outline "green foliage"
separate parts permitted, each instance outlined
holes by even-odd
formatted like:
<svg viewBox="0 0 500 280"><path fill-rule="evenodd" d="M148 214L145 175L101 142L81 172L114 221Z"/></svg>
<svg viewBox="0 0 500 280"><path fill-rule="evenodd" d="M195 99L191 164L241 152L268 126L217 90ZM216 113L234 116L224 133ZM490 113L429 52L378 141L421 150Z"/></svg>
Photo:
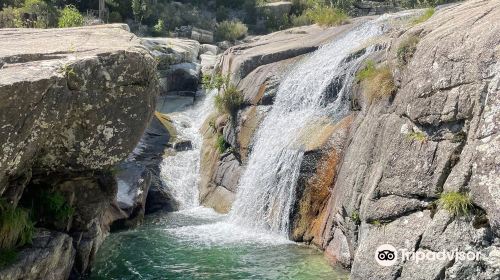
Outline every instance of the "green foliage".
<svg viewBox="0 0 500 280"><path fill-rule="evenodd" d="M379 220L374 220L369 223L377 227L380 227L384 224Z"/></svg>
<svg viewBox="0 0 500 280"><path fill-rule="evenodd" d="M217 73L213 75L204 75L202 79L202 87L207 90L211 90L215 89L220 90L223 88L227 88L229 84L230 79L230 75L229 74L225 76L220 74L221 73Z"/></svg>
<svg viewBox="0 0 500 280"><path fill-rule="evenodd" d="M109 18L108 19L110 23L118 23L123 22L123 20L122 16L119 12L115 11L114 11L109 14Z"/></svg>
<svg viewBox="0 0 500 280"><path fill-rule="evenodd" d="M334 26L344 24L348 22L348 17L346 13L339 9L332 7L322 5L318 5L314 7L305 11L305 15L313 22L321 26Z"/></svg>
<svg viewBox="0 0 500 280"><path fill-rule="evenodd" d="M412 21L413 26L414 25L422 23L426 21L435 13L435 9L433 8L427 8L424 13L420 16L416 18Z"/></svg>
<svg viewBox="0 0 500 280"><path fill-rule="evenodd" d="M22 27L22 23L20 19L19 9L18 9L11 7L5 7L4 9L0 11L0 28L11 28Z"/></svg>
<svg viewBox="0 0 500 280"><path fill-rule="evenodd" d="M223 135L222 134L218 134L217 138L215 143L217 151L221 154L225 152L230 146L225 140Z"/></svg>
<svg viewBox="0 0 500 280"><path fill-rule="evenodd" d="M356 74L356 78L358 81L362 81L374 76L376 71L375 62L372 60L368 60L367 62L366 60L365 66L363 69Z"/></svg>
<svg viewBox="0 0 500 280"><path fill-rule="evenodd" d="M16 208L11 204L2 199L0 201L0 250L7 250L22 246L31 242L34 231L34 225L30 218L29 212L22 208Z"/></svg>
<svg viewBox="0 0 500 280"><path fill-rule="evenodd" d="M400 44L397 50L397 58L400 65L407 65L410 61L414 54L417 48L417 45L420 39L420 38L414 35L410 35L410 36L400 43Z"/></svg>
<svg viewBox="0 0 500 280"><path fill-rule="evenodd" d="M241 93L237 88L237 87L233 85L229 85L228 87L224 89L222 93L219 92L215 97L215 105L217 109L220 113L227 113L234 116L243 103L243 97Z"/></svg>
<svg viewBox="0 0 500 280"><path fill-rule="evenodd" d="M362 84L365 95L369 102L391 95L395 90L394 80L391 69L386 65L380 67L376 67L373 61L369 60L363 69L357 73L356 77Z"/></svg>
<svg viewBox="0 0 500 280"><path fill-rule="evenodd" d="M427 135L420 131L415 131L417 132L412 132L408 134L408 138L411 140L414 140L420 142L426 142L427 140Z"/></svg>
<svg viewBox="0 0 500 280"><path fill-rule="evenodd" d="M227 40L232 41L244 38L247 34L248 29L247 26L239 21L224 21L219 23L218 22L215 32L215 39L218 41L223 41Z"/></svg>
<svg viewBox="0 0 500 280"><path fill-rule="evenodd" d="M153 28L153 34L156 36L161 36L165 34L165 25L163 20L162 19L158 19L157 23Z"/></svg>
<svg viewBox="0 0 500 280"><path fill-rule="evenodd" d="M18 254L16 250L14 249L0 249L0 269L1 269L15 262L16 259Z"/></svg>
<svg viewBox="0 0 500 280"><path fill-rule="evenodd" d="M291 25L296 27L298 26L302 26L309 25L313 23L311 19L305 14L302 14L298 16L294 15L291 15L290 20Z"/></svg>
<svg viewBox="0 0 500 280"><path fill-rule="evenodd" d="M351 219L354 223L355 225L359 225L361 222L360 216L358 211L354 210L356 211L353 211L351 215Z"/></svg>
<svg viewBox="0 0 500 280"><path fill-rule="evenodd" d="M145 17L149 16L150 9L148 9L148 4L146 0L131 0L131 5L132 11L136 21L137 22L141 23Z"/></svg>
<svg viewBox="0 0 500 280"><path fill-rule="evenodd" d="M42 219L48 219L57 223L65 223L68 219L72 217L74 213L74 208L69 205L63 195L59 192L42 192L40 199L40 213L38 213L43 215Z"/></svg>
<svg viewBox="0 0 500 280"><path fill-rule="evenodd" d="M469 214L473 207L471 199L469 195L465 193L459 192L445 192L440 195L439 201L439 205L450 213L454 216L464 216Z"/></svg>
<svg viewBox="0 0 500 280"><path fill-rule="evenodd" d="M82 26L84 22L84 18L83 17L76 8L75 6L69 5L68 4L61 12L58 23L58 27L60 28L75 27Z"/></svg>

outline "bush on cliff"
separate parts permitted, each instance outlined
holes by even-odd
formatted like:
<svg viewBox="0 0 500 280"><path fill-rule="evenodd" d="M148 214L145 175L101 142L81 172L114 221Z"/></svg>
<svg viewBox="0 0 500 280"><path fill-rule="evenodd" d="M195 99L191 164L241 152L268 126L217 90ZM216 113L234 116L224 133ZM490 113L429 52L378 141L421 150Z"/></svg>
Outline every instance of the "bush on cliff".
<svg viewBox="0 0 500 280"><path fill-rule="evenodd" d="M227 40L229 41L233 41L244 38L247 34L248 30L247 26L239 21L224 21L219 23L218 22L214 36L215 34L215 39L218 41L223 41Z"/></svg>
<svg viewBox="0 0 500 280"><path fill-rule="evenodd" d="M417 45L420 39L417 36L413 35L408 36L405 40L401 42L397 50L397 54L398 62L401 65L407 65L410 61L414 54L417 48Z"/></svg>
<svg viewBox="0 0 500 280"><path fill-rule="evenodd" d="M58 27L62 28L71 27L75 27L82 26L84 22L84 18L79 12L76 8L75 6L69 5L68 4L61 12L58 23Z"/></svg>

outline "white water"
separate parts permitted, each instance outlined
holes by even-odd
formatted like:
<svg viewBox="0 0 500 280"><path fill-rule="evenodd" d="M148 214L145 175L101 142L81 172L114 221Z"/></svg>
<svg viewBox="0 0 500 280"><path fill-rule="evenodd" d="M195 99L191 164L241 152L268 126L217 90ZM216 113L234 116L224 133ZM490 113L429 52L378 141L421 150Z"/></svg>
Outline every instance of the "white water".
<svg viewBox="0 0 500 280"><path fill-rule="evenodd" d="M367 54L345 63L350 54L366 46L369 41L382 34L384 28L382 22L386 17L382 17L348 33L342 38L324 46L307 58L292 71L288 75L280 85L272 109L264 120L255 136L255 142L245 171L240 181L237 197L230 214L230 222L259 230L270 231L288 238L289 230L290 213L294 202L295 188L304 152L304 144L298 139L303 129L312 124L317 120L327 118L334 122L345 116L349 109L349 91L356 70ZM342 80L342 85L332 92L339 91L331 100L327 100L325 94L332 91L332 82L336 80ZM368 48L367 53L372 52L374 48Z"/></svg>
<svg viewBox="0 0 500 280"><path fill-rule="evenodd" d="M200 156L202 141L202 136L200 133L200 129L204 121L213 110L213 100L215 95L215 91L207 93L202 101L197 102L193 106L186 110L181 112L170 113L169 115L177 132L178 139L190 140L192 144L192 150L175 152L177 153L164 159L161 165L161 176L174 197L179 204L180 209L189 209L199 206L198 189L200 178L199 170L200 168Z"/></svg>

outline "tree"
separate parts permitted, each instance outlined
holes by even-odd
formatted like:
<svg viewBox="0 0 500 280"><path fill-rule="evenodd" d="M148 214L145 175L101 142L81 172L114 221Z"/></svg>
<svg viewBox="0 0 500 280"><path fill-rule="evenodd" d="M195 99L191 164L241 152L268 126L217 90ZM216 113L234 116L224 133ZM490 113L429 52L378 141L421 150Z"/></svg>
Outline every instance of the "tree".
<svg viewBox="0 0 500 280"><path fill-rule="evenodd" d="M146 17L147 16L148 8L148 6L146 0L132 0L131 6L132 4L132 9L136 22L141 23L145 16Z"/></svg>

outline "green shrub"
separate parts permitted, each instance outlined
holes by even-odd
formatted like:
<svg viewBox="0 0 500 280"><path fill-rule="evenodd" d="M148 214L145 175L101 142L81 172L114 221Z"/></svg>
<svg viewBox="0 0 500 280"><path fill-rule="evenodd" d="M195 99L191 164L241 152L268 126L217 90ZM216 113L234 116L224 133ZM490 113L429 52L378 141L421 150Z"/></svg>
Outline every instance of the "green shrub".
<svg viewBox="0 0 500 280"><path fill-rule="evenodd" d="M230 146L225 140L223 135L222 134L218 134L215 145L217 150L220 154L224 153Z"/></svg>
<svg viewBox="0 0 500 280"><path fill-rule="evenodd" d="M118 23L123 22L123 19L120 13L116 11L114 11L109 14L109 18L108 19L110 23Z"/></svg>
<svg viewBox="0 0 500 280"><path fill-rule="evenodd" d="M447 192L441 194L439 198L439 205L450 213L454 216L468 215L472 209L473 205L470 197L468 194L460 192Z"/></svg>
<svg viewBox="0 0 500 280"><path fill-rule="evenodd" d="M41 197L41 202L40 209L44 219L46 219L60 223L64 223L73 216L75 210L66 201L65 197L59 192L42 192Z"/></svg>
<svg viewBox="0 0 500 280"><path fill-rule="evenodd" d="M11 28L22 27L22 24L20 18L19 9L16 9L12 7L6 7L2 9L4 10L0 10L0 28Z"/></svg>
<svg viewBox="0 0 500 280"><path fill-rule="evenodd" d="M348 16L343 11L336 8L323 5L318 5L313 8L306 10L305 14L312 22L317 24L321 26L334 26L344 24L348 22Z"/></svg>
<svg viewBox="0 0 500 280"><path fill-rule="evenodd" d="M356 76L358 81L362 83L364 93L370 103L375 100L380 99L384 97L389 96L395 91L395 88L393 76L389 66L385 65L377 68L373 61L367 61L365 68L360 71Z"/></svg>
<svg viewBox="0 0 500 280"><path fill-rule="evenodd" d="M215 105L217 109L220 113L227 113L234 116L243 103L243 97L240 91L233 85L229 85L222 93L218 93L215 97Z"/></svg>
<svg viewBox="0 0 500 280"><path fill-rule="evenodd" d="M28 211L22 208L16 208L11 204L2 199L0 202L0 250L6 250L13 249L16 247L22 246L31 242L34 231L34 225L30 218Z"/></svg>
<svg viewBox="0 0 500 280"><path fill-rule="evenodd" d="M156 36L161 36L165 34L165 25L163 20L162 19L158 19L157 23L153 27L153 35Z"/></svg>
<svg viewBox="0 0 500 280"><path fill-rule="evenodd" d="M244 38L247 34L248 29L246 25L238 21L223 21L219 23L218 22L215 32L215 39L218 41L223 41L227 40L232 41Z"/></svg>
<svg viewBox="0 0 500 280"><path fill-rule="evenodd" d="M68 4L61 12L58 23L58 27L60 28L75 27L82 26L84 22L84 18L79 12L76 8L75 6L69 5Z"/></svg>
<svg viewBox="0 0 500 280"><path fill-rule="evenodd" d="M293 14L290 18L291 25L295 27L309 25L313 23L311 19L305 14L302 14L298 16L294 15Z"/></svg>
<svg viewBox="0 0 500 280"><path fill-rule="evenodd" d="M50 5L45 2L41 0L26 0L22 6L18 9L19 15L23 14L36 15L36 21L32 21L26 20L24 21L20 19L20 23L21 27L42 28L54 27L57 26L57 19L59 15L58 9L54 5Z"/></svg>
<svg viewBox="0 0 500 280"><path fill-rule="evenodd" d="M202 87L207 90L211 90L215 89L220 90L223 88L227 88L229 84L230 76L229 74L225 76L220 74L221 73L217 73L213 75L204 75L202 79Z"/></svg>
<svg viewBox="0 0 500 280"><path fill-rule="evenodd" d="M1 269L15 262L16 259L18 254L17 255L17 251L14 249L5 249L1 250L0 248L0 269Z"/></svg>
<svg viewBox="0 0 500 280"><path fill-rule="evenodd" d="M435 13L435 9L433 8L427 8L422 15L416 18L412 21L413 26L414 25L422 23L426 21Z"/></svg>
<svg viewBox="0 0 500 280"><path fill-rule="evenodd" d="M407 65L410 61L414 54L417 48L417 45L420 39L420 38L414 35L410 35L410 36L401 42L397 50L397 58L400 65Z"/></svg>

